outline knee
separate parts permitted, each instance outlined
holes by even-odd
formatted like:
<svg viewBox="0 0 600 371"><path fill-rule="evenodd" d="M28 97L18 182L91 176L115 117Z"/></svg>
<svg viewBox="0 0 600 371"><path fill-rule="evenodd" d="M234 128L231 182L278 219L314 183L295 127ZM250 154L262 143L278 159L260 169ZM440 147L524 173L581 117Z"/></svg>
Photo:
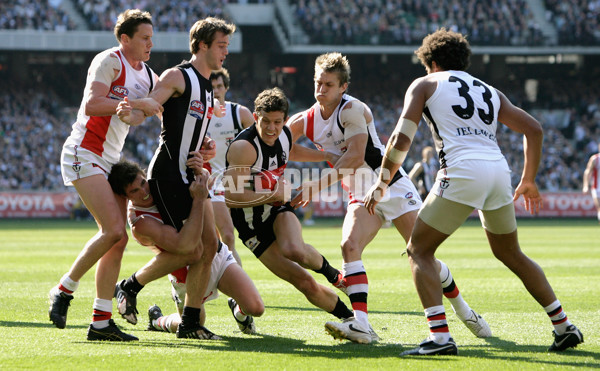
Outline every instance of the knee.
<svg viewBox="0 0 600 371"><path fill-rule="evenodd" d="M255 317L261 317L264 312L264 304L260 296L254 298L247 303L246 302L244 308L242 308L245 314L251 315Z"/></svg>
<svg viewBox="0 0 600 371"><path fill-rule="evenodd" d="M202 258L202 251L199 249L195 249L195 250L188 254L184 255L185 264L187 265L191 265L199 262Z"/></svg>
<svg viewBox="0 0 600 371"><path fill-rule="evenodd" d="M358 243L352 239L347 239L343 241L342 241L341 245L342 253L345 261L349 259L347 258L359 256L362 254L362 250Z"/></svg>
<svg viewBox="0 0 600 371"><path fill-rule="evenodd" d="M295 280L294 285L298 290L306 296L310 297L317 293L320 289L318 284L310 274L306 271L306 275L302 277Z"/></svg>
<svg viewBox="0 0 600 371"><path fill-rule="evenodd" d="M128 241L128 237L127 232L124 225L116 225L108 227L102 230L102 236L111 244L109 245L114 245L118 244L124 247Z"/></svg>
<svg viewBox="0 0 600 371"><path fill-rule="evenodd" d="M301 265L305 267L307 257L306 252L304 248L304 244L301 242L289 242L281 245L281 250L284 257Z"/></svg>
<svg viewBox="0 0 600 371"><path fill-rule="evenodd" d="M435 257L432 251L426 249L420 248L416 245L409 243L406 250L409 260L411 264L415 263L419 263L426 260L435 260ZM437 268L437 263L436 266Z"/></svg>

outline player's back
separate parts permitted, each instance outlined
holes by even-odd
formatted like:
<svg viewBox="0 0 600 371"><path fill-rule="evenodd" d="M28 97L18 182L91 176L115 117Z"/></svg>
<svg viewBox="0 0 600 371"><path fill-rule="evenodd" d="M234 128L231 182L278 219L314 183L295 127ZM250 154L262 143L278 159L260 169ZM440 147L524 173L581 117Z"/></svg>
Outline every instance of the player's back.
<svg viewBox="0 0 600 371"><path fill-rule="evenodd" d="M423 115L432 132L436 149L440 159L441 167L450 166L457 161L465 159L472 159L495 160L503 158L496 140L498 112L500 108L500 100L499 96L494 88L463 71L456 71L452 70L433 73L427 77L437 79L437 87L435 91L425 104Z"/></svg>

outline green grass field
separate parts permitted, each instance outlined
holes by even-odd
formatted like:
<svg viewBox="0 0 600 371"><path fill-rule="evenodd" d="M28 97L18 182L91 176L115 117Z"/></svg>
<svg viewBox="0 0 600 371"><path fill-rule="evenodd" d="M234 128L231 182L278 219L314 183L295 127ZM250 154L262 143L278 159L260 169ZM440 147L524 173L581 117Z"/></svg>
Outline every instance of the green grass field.
<svg viewBox="0 0 600 371"><path fill-rule="evenodd" d="M324 323L335 318L312 306L290 285L274 277L238 242L245 269L258 287L266 306L265 315L255 320L260 336L241 335L232 317L224 295L207 304L207 327L224 338L220 341L179 340L172 334L145 331L148 306L156 303L167 313L174 310L167 278L149 284L138 296L139 322L137 326L128 325L117 313L115 320L126 331L140 338L139 342L127 343L87 342L86 337L94 294L93 271L85 276L70 307L66 329L58 330L48 320L47 292L68 269L86 241L95 233L95 225L89 222L55 221L11 221L0 218L0 369L142 369L318 370L421 369L427 370L462 369L505 369L520 370L600 368L600 297L596 291L600 275L600 228L595 220L546 220L520 221L520 237L523 250L543 267L569 317L584 333L585 343L558 355L545 352L552 341L552 327L542 308L529 296L518 279L493 258L482 230L477 221L469 221L439 249L438 257L448 264L464 297L490 324L494 337L487 339L475 338L455 316L445 300L450 329L459 347L459 357L399 358L400 352L416 345L427 336L427 326L411 278L407 259L401 256L404 246L401 237L392 229L382 229L363 255L370 281L369 306L371 323L382 339L378 344L365 346L333 340L324 330ZM339 245L341 221L329 221L304 230L304 239L313 245L337 267L342 263ZM151 258L150 251L130 240L123 260L121 278L127 277Z"/></svg>

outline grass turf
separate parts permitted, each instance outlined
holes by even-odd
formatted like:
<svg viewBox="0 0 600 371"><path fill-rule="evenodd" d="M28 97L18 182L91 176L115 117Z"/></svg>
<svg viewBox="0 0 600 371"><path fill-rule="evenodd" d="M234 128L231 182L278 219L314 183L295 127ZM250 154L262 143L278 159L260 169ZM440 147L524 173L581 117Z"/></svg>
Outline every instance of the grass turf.
<svg viewBox="0 0 600 371"><path fill-rule="evenodd" d="M0 220L0 368L5 369L201 369L250 369L331 370L354 369L531 369L600 368L600 342L598 338L600 298L596 295L595 284L600 278L600 228L595 220L524 220L519 222L519 234L523 250L541 265L569 317L583 332L586 343L558 355L545 352L552 341L550 323L542 309L528 294L519 280L492 256L483 231L476 221L469 221L438 250L438 257L447 263L464 298L491 326L494 336L488 339L475 338L455 316L445 300L450 329L459 347L459 357L399 358L399 353L414 346L428 335L421 306L412 283L407 258L400 256L405 244L394 229L383 229L362 255L370 280L369 297L370 321L382 339L378 344L368 346L335 341L323 331L324 322L336 319L309 304L306 299L289 284L278 279L263 267L239 241L237 245L246 270L260 291L266 306L265 314L256 320L259 336L248 336L240 333L232 317L224 296L206 304L207 327L225 339L220 341L180 340L172 334L145 331L148 307L156 302L165 314L174 310L167 278L149 284L138 296L139 322L137 326L128 325L117 313L114 320L127 332L140 338L140 342L126 343L88 342L86 338L94 295L93 271L84 277L69 310L67 329L57 330L48 320L47 292L68 269L84 244L96 231L94 223L56 220ZM341 221L333 219L304 229L304 238L338 267L342 264L339 246ZM130 241L123 260L120 278L126 278L153 256L149 250ZM320 275L316 280L326 283Z"/></svg>

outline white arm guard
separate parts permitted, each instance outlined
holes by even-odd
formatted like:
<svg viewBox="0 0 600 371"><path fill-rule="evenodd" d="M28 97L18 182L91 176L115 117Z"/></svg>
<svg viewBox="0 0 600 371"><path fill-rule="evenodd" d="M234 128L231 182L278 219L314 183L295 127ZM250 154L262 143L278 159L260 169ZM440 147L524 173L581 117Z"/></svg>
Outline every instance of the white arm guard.
<svg viewBox="0 0 600 371"><path fill-rule="evenodd" d="M405 118L401 118L394 131L391 137L397 137L394 134L401 133L408 137L411 143L417 130L417 124L410 120ZM390 141L386 147L385 157L389 159L390 161L401 165L404 161L407 155L408 150L404 151L394 148L394 144Z"/></svg>
<svg viewBox="0 0 600 371"><path fill-rule="evenodd" d="M345 108L341 111L340 116L341 122L345 129L344 134L345 140L355 135L360 134L368 134L367 128L367 124L366 120L364 116L364 108L363 104L357 101L353 101L350 107Z"/></svg>

